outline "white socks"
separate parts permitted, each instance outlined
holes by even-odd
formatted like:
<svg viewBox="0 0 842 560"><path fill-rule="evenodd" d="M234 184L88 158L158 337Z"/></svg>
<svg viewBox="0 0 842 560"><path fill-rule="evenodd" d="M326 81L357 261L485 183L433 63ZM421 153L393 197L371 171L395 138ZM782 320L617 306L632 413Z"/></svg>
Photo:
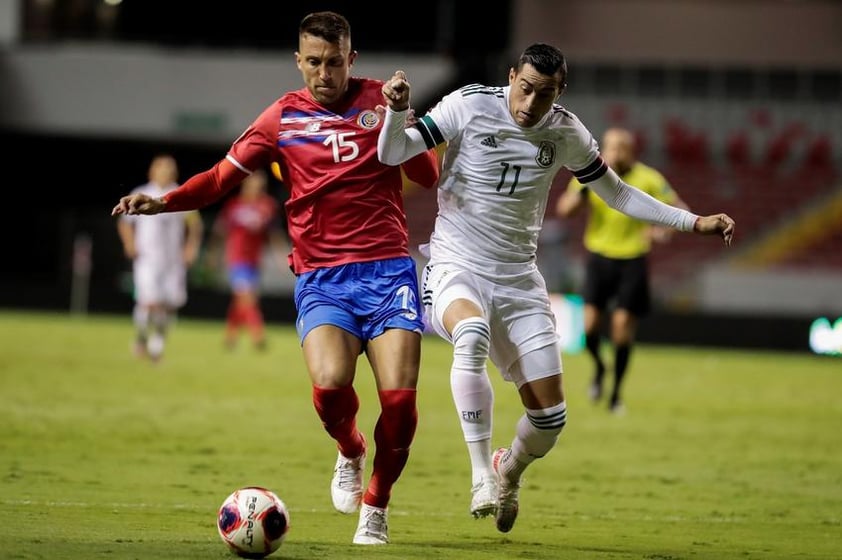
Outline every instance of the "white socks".
<svg viewBox="0 0 842 560"><path fill-rule="evenodd" d="M474 483L480 478L491 474L491 448L492 416L494 397L486 366L490 342L490 329L487 322L481 317L473 317L461 321L454 327L452 335L454 349L450 380L452 393L471 461Z"/></svg>
<svg viewBox="0 0 842 560"><path fill-rule="evenodd" d="M516 435L512 442L511 447L512 452L503 466L503 471L514 480L518 479L527 466L536 459L543 457L554 447L566 422L567 416L566 403L562 402L557 405L544 409L527 409L524 415L519 419L516 429Z"/></svg>

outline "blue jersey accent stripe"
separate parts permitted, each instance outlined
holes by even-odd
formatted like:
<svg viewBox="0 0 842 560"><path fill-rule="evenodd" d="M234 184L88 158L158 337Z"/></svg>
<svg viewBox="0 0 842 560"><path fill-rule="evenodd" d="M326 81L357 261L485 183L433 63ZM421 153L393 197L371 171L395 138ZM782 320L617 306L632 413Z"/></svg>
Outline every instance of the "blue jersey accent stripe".
<svg viewBox="0 0 842 560"><path fill-rule="evenodd" d="M281 116L282 119L322 118L327 117L338 118L336 117L345 118L354 117L360 113L361 109L358 107L352 107L344 115L339 115L330 111L320 110L306 110L284 109Z"/></svg>
<svg viewBox="0 0 842 560"><path fill-rule="evenodd" d="M303 137L301 136L293 138L288 139L278 140L277 145L278 148L294 146L302 144L317 143L322 143L326 137L326 135L311 135Z"/></svg>

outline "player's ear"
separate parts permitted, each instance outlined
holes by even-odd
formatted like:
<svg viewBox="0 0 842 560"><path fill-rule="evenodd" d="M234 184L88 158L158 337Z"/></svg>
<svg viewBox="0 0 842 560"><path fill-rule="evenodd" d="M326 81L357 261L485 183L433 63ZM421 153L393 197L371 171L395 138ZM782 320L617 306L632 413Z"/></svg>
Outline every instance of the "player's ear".
<svg viewBox="0 0 842 560"><path fill-rule="evenodd" d="M299 70L301 70L301 57L300 53L296 51L294 54L295 55L295 59L296 65Z"/></svg>
<svg viewBox="0 0 842 560"><path fill-rule="evenodd" d="M512 85L514 83L517 73L516 69L512 67L511 67L509 72L508 81L509 81L509 85Z"/></svg>
<svg viewBox="0 0 842 560"><path fill-rule="evenodd" d="M352 50L349 55L348 60L348 64L350 68L353 65L358 54L358 51L354 50Z"/></svg>

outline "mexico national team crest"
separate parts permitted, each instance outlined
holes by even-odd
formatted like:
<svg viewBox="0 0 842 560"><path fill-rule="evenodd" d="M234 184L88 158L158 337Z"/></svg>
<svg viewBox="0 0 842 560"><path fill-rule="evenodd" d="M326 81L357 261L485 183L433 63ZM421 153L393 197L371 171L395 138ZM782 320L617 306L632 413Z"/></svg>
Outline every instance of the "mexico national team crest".
<svg viewBox="0 0 842 560"><path fill-rule="evenodd" d="M376 127L380 121L380 119L376 112L371 110L363 110L359 115L357 121L360 126L367 129L372 129Z"/></svg>
<svg viewBox="0 0 842 560"><path fill-rule="evenodd" d="M552 142L546 141L542 141L539 145L537 154L535 159L539 167L543 168L547 168L552 166L554 162L556 154L555 146Z"/></svg>

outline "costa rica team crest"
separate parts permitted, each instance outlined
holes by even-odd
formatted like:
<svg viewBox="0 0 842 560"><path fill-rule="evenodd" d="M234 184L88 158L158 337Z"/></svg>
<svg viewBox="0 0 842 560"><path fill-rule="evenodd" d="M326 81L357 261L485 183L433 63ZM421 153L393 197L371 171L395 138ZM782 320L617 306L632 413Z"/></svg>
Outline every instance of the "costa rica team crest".
<svg viewBox="0 0 842 560"><path fill-rule="evenodd" d="M358 124L362 127L368 129L372 129L376 127L380 122L380 118L375 111L371 110L363 110L359 115L357 119Z"/></svg>

